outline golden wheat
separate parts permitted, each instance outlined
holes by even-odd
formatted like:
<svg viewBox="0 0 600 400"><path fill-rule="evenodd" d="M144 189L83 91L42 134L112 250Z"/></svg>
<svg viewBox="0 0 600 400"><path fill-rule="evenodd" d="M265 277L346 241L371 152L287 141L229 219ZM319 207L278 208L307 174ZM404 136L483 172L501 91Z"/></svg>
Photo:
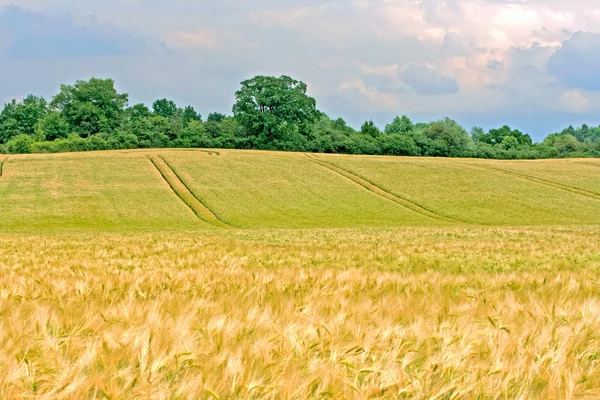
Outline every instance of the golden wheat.
<svg viewBox="0 0 600 400"><path fill-rule="evenodd" d="M0 395L4 398L79 399L188 399L423 398L449 399L494 398L599 398L600 390L600 228L505 229L465 228L418 228L393 230L283 231L248 232L234 231L193 234L128 234L0 235Z"/></svg>

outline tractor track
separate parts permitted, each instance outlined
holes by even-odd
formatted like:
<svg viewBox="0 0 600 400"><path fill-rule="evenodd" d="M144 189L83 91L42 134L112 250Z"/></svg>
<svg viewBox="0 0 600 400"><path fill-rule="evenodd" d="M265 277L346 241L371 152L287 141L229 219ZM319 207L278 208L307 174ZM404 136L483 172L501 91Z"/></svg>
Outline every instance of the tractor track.
<svg viewBox="0 0 600 400"><path fill-rule="evenodd" d="M600 194L599 194L582 189L563 184L557 182L535 177L530 175L485 165L468 165L480 168L505 174L511 176L557 189L565 191L583 196L597 200L600 200Z"/></svg>
<svg viewBox="0 0 600 400"><path fill-rule="evenodd" d="M191 191L189 187L166 161L160 155L146 155L149 160L159 172L162 177L167 183L171 189L199 219L213 226L221 228L235 228L220 218L212 211Z"/></svg>
<svg viewBox="0 0 600 400"><path fill-rule="evenodd" d="M4 166L9 159L9 157L7 157L0 160L0 179L3 175L3 170Z"/></svg>
<svg viewBox="0 0 600 400"><path fill-rule="evenodd" d="M467 224L474 225L472 223L443 215L429 210L413 201L390 192L375 184L345 169L327 162L312 154L306 153L304 154L313 162L325 168L342 176L372 193L391 201L392 201L414 212L430 218L446 222Z"/></svg>

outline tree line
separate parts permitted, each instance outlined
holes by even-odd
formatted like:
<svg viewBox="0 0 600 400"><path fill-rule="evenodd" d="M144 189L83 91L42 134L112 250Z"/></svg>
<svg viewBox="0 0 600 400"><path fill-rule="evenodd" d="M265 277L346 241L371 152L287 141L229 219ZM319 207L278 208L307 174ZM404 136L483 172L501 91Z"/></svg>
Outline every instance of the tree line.
<svg viewBox="0 0 600 400"><path fill-rule="evenodd" d="M240 89L236 93L231 116L213 112L204 119L192 106L181 107L167 99L156 100L151 108L143 104L129 105L129 95L115 90L114 80L93 78L87 81L81 80L72 85L61 85L60 92L49 101L40 96L30 95L20 101L14 100L4 105L0 117L0 153L39 153L142 148L218 148L275 150L332 153L412 156L467 157L499 159L526 159L572 157L600 157L600 127L583 126L576 128L571 126L561 132L550 134L541 143L534 143L529 135L505 125L488 131L476 126L469 131L450 118L429 122L414 122L406 116L397 116L382 129L369 120L356 131L341 118L333 119L317 109L316 100L308 95L306 84L286 76L276 77L258 76L241 83Z"/></svg>

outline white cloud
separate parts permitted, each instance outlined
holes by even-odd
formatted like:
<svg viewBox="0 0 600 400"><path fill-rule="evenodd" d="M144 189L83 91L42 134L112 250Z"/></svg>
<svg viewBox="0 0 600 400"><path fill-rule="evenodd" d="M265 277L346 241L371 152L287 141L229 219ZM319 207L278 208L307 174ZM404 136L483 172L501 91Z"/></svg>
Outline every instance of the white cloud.
<svg viewBox="0 0 600 400"><path fill-rule="evenodd" d="M585 95L580 92L576 90L569 90L561 94L557 101L557 105L556 109L559 111L564 111L576 113L585 113L590 111L590 104L589 100Z"/></svg>
<svg viewBox="0 0 600 400"><path fill-rule="evenodd" d="M150 41L165 42L166 50L136 55L113 56L110 62L64 61L65 66L59 75L11 58L0 49L3 66L12 73L10 82L0 83L0 98L32 88L32 78L24 71L36 71L35 82L54 88L61 82L44 82L59 77L66 83L90 73L104 72L130 79L125 85L134 97L160 91L169 91L163 95L188 99L197 96L196 102L226 112L239 80L258 73L288 74L311 83L321 107L349 119L368 111L388 119L395 113L412 113L431 118L445 115L456 116L476 113L491 116L510 115L526 112L553 117L557 110L568 113L588 113L600 108L596 75L598 61L595 36L576 34L579 30L599 34L600 5L588 0L525 0L515 1L481 0L295 0L283 3L269 0L222 0L218 2L203 0L88 0L0 0L0 5L15 4L57 16L71 15L74 20L87 25L92 17ZM585 42L588 50L577 53L577 62L572 61L573 48ZM411 69L414 76L407 78L402 73ZM139 67L139 80L130 69ZM6 35L0 35L0 40L6 48ZM445 93L438 96L428 96L433 92ZM590 67L581 73L581 65Z"/></svg>

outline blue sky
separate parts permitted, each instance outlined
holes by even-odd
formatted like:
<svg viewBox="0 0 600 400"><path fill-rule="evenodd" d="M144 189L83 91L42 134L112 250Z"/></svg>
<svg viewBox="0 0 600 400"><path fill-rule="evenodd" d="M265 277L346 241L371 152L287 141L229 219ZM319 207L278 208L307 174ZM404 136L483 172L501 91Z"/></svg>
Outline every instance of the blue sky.
<svg viewBox="0 0 600 400"><path fill-rule="evenodd" d="M222 0L218 2L203 0L19 0L0 0L0 102L34 93L49 97L58 91L59 84L95 76L114 78L120 90L130 93L130 101L150 103L158 97L168 97L181 104L192 104L204 114L213 111L229 113L239 81L257 74L287 74L308 83L310 93L317 98L319 108L334 117L340 116L356 126L369 117L382 126L397 114L407 114L416 120L425 121L450 116L469 128L475 124L489 129L505 123L530 133L537 140L572 123L600 125L600 2L585 0L285 0Z"/></svg>

